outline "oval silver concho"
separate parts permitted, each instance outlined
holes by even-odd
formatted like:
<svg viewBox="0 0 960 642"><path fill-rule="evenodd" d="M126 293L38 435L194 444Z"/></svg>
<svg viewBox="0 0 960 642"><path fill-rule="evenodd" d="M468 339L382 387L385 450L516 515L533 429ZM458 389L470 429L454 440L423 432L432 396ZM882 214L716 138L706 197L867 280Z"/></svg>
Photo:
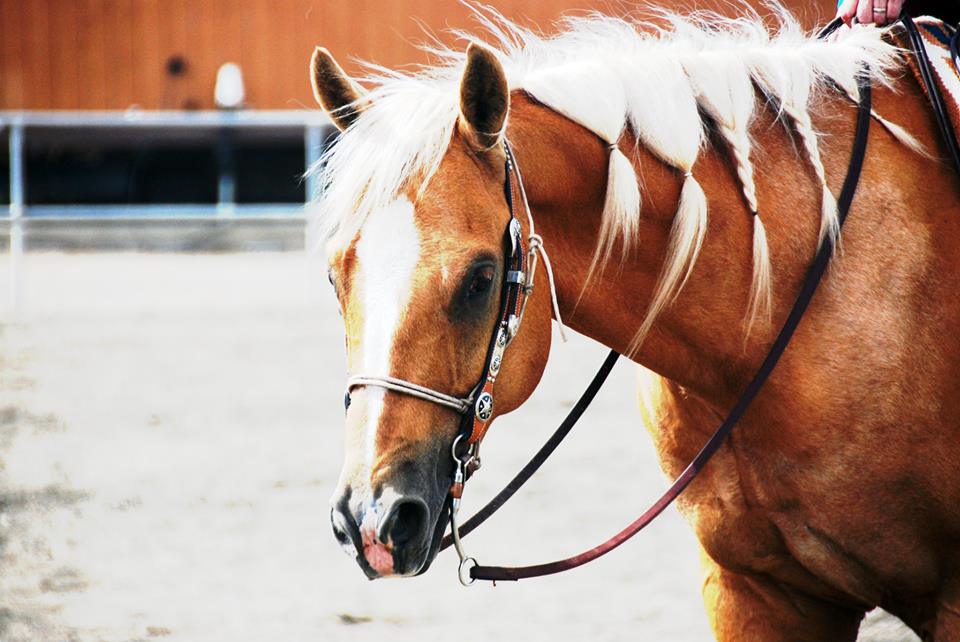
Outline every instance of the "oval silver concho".
<svg viewBox="0 0 960 642"><path fill-rule="evenodd" d="M489 369L491 374L496 375L499 371L502 361L502 355L498 354L494 354Z"/></svg>
<svg viewBox="0 0 960 642"><path fill-rule="evenodd" d="M493 410L493 396L488 392L483 392L478 398L475 405L475 410L476 416L480 421L485 422L489 420L492 416Z"/></svg>

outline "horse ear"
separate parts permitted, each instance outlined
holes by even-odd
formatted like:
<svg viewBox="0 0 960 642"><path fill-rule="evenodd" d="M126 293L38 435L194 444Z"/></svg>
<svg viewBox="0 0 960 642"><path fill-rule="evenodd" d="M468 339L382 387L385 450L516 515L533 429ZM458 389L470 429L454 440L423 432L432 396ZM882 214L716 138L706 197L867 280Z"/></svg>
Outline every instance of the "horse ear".
<svg viewBox="0 0 960 642"><path fill-rule="evenodd" d="M500 63L493 52L481 46L470 44L466 53L467 61L460 89L460 111L459 128L476 148L483 151L493 148L501 139L509 109L509 90L505 73Z"/></svg>
<svg viewBox="0 0 960 642"><path fill-rule="evenodd" d="M311 79L314 95L317 101L341 131L346 129L360 114L363 108L363 99L366 92L346 74L326 48L316 47L311 60Z"/></svg>

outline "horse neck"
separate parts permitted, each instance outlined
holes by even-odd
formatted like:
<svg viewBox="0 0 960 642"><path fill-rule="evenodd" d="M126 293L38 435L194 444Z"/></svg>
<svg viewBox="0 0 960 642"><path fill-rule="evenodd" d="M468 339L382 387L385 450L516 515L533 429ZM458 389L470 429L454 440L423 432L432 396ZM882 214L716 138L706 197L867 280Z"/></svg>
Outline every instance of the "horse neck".
<svg viewBox="0 0 960 642"><path fill-rule="evenodd" d="M609 152L600 138L550 110L518 95L513 102L510 131L538 227L553 260L561 312L567 325L709 399L725 403L740 390L775 336L777 323L785 317L816 248L819 224L820 191L780 125L774 126L772 113L758 116L756 145L766 170L757 179L772 261L773 295L773 323L756 323L747 337L746 317L751 279L753 222L732 166L722 145L709 144L692 170L705 191L709 206L709 229L694 270L675 302L661 313L642 345L631 353L631 343L644 318L664 261L684 176L639 146L635 155L628 152L641 183L642 203L638 242L621 263L619 244L606 268L586 282L598 237L606 190ZM849 149L855 113L838 108L839 115L831 120L827 134L836 134L837 148ZM831 176L844 175L846 155L825 159ZM633 149L635 141L625 134L619 145L624 150ZM776 211L764 211L763 203L777 203Z"/></svg>

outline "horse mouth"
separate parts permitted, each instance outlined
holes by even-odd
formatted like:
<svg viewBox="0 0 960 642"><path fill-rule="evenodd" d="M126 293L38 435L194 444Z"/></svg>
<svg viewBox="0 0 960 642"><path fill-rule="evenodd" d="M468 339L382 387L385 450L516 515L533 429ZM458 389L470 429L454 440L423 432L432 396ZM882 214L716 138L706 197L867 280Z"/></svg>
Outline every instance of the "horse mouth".
<svg viewBox="0 0 960 642"><path fill-rule="evenodd" d="M430 567L440 551L440 547L447 525L451 508L451 498L448 496L441 507L430 543L423 563L416 575L424 574Z"/></svg>
<svg viewBox="0 0 960 642"><path fill-rule="evenodd" d="M430 567L440 551L440 547L449 519L450 502L449 497L441 507L431 536L423 545L410 549L398 549L392 546L378 545L365 545L356 552L356 562L369 580L394 577L414 577L425 573Z"/></svg>

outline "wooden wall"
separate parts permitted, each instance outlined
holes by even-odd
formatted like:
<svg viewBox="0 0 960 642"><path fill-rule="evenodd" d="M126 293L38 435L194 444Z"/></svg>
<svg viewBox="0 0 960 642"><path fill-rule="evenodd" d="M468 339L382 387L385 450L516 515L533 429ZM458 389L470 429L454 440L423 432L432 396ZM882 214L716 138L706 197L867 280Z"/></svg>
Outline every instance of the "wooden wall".
<svg viewBox="0 0 960 642"><path fill-rule="evenodd" d="M350 71L356 67L348 62L351 55L392 66L423 60L411 42L424 39L419 21L434 31L471 25L466 8L454 0L0 0L0 109L123 109L135 105L148 109L212 108L216 70L225 62L238 62L244 73L249 105L256 108L293 109L313 105L306 67L315 44L327 46ZM621 6L614 0L496 0L492 3L508 17L547 28L553 19L565 11ZM186 62L184 74L174 77L166 71L169 58L180 55Z"/></svg>

